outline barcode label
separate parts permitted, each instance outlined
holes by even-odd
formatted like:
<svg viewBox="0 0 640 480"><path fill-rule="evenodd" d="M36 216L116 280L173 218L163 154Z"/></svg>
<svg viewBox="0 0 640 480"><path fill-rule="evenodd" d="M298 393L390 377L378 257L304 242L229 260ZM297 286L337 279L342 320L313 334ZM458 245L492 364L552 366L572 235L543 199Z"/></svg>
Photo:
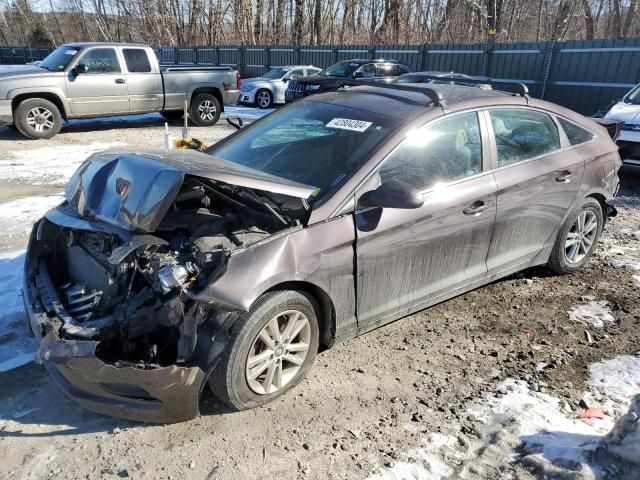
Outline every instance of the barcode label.
<svg viewBox="0 0 640 480"><path fill-rule="evenodd" d="M341 118L334 118L325 126L329 128L334 128L354 131L363 132L372 125L372 122Z"/></svg>

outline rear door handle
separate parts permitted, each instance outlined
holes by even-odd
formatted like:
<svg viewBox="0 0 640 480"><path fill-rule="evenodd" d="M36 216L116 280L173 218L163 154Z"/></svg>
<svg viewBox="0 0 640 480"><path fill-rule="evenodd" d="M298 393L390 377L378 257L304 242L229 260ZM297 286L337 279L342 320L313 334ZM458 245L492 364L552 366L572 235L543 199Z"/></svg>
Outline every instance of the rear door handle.
<svg viewBox="0 0 640 480"><path fill-rule="evenodd" d="M493 203L489 203L479 200L473 203L468 207L463 210L464 215L474 215L478 214L491 207Z"/></svg>
<svg viewBox="0 0 640 480"><path fill-rule="evenodd" d="M125 79L119 78L117 79L115 79L115 83L118 84L123 84L125 83Z"/></svg>
<svg viewBox="0 0 640 480"><path fill-rule="evenodd" d="M565 183L569 183L571 178L574 176L573 172L566 170L556 177L556 181L559 182Z"/></svg>

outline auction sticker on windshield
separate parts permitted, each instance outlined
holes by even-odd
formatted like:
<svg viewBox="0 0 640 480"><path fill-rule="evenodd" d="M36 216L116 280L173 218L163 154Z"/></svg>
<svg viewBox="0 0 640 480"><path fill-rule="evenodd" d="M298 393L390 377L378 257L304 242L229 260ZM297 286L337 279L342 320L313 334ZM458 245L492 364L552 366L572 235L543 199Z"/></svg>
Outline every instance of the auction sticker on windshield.
<svg viewBox="0 0 640 480"><path fill-rule="evenodd" d="M329 128L334 128L354 131L363 132L372 125L372 122L341 118L334 118L325 126Z"/></svg>

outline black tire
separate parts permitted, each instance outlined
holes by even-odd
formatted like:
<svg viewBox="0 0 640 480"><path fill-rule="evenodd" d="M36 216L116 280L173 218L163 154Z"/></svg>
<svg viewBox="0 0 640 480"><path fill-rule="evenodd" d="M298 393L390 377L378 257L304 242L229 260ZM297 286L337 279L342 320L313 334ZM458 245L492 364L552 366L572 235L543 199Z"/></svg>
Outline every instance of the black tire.
<svg viewBox="0 0 640 480"><path fill-rule="evenodd" d="M221 113L221 107L219 101L214 95L207 93L201 93L192 98L189 108L189 116L193 124L197 126L212 126L216 124L220 117Z"/></svg>
<svg viewBox="0 0 640 480"><path fill-rule="evenodd" d="M548 262L547 267L557 274L566 274L575 272L582 268L589 260L595 249L604 225L604 217L601 205L595 198L587 197L568 215L561 227ZM572 262L569 258L571 252L570 247L566 246L569 235L576 236L578 218L583 214L588 218L594 218L597 223L593 231L593 235L590 241L592 242L588 248L579 248L577 252L584 252L581 257ZM577 235L578 238L584 238L584 236Z"/></svg>
<svg viewBox="0 0 640 480"><path fill-rule="evenodd" d="M27 138L36 139L47 139L51 138L61 131L63 120L62 116L57 106L48 100L40 98L32 98L23 101L19 104L14 113L14 119L15 125L18 131Z"/></svg>
<svg viewBox="0 0 640 480"><path fill-rule="evenodd" d="M261 89L256 92L255 97L255 103L258 108L263 109L271 108L273 105L273 97L272 92L267 89ZM263 96L264 100L260 99L259 100L259 96Z"/></svg>
<svg viewBox="0 0 640 480"><path fill-rule="evenodd" d="M218 399L230 407L238 411L257 407L271 401L291 389L306 375L312 364L318 350L319 337L317 305L313 298L303 292L295 291L280 291L266 294L257 301L248 313L240 314L230 329L228 342L218 364L208 380L210 388ZM306 356L296 373L292 375L288 382L275 391L268 393L257 393L251 388L245 371L250 351L254 346L259 334L271 320L286 312L292 310L302 313L308 320L309 328L307 332L309 341Z"/></svg>
<svg viewBox="0 0 640 480"><path fill-rule="evenodd" d="M167 120L167 121L172 122L182 120L184 116L184 112L181 110L173 110L171 111L164 111L160 112L161 116Z"/></svg>

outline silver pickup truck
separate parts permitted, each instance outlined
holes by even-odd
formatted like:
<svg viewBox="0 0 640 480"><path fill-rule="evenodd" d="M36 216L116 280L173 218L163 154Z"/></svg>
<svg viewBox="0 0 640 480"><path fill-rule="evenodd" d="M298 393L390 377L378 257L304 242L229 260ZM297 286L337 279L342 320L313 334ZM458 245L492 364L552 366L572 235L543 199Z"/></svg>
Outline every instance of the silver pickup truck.
<svg viewBox="0 0 640 480"><path fill-rule="evenodd" d="M191 123L200 126L211 126L217 122L225 104L235 103L238 99L241 80L238 72L228 67L160 66L152 48L137 44L107 43L78 43L60 46L37 65L19 66L0 66L0 124L14 125L26 137L35 139L52 137L59 132L64 121L68 119L159 112L170 121L182 118L185 98L188 102Z"/></svg>

